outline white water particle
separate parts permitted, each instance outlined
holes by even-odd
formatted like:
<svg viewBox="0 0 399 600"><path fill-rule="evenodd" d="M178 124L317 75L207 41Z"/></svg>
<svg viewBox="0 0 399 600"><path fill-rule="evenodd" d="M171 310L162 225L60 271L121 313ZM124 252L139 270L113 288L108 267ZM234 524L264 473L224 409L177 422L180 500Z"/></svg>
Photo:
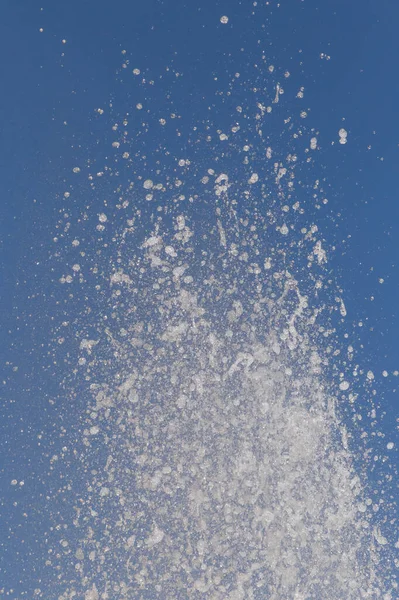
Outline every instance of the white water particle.
<svg viewBox="0 0 399 600"><path fill-rule="evenodd" d="M339 385L340 390L344 391L348 389L350 386L349 382L345 381L342 381Z"/></svg>
<svg viewBox="0 0 399 600"><path fill-rule="evenodd" d="M317 241L315 245L313 250L313 254L316 256L318 264L323 264L327 262L327 258L326 251L322 248L322 244L321 241Z"/></svg>
<svg viewBox="0 0 399 600"><path fill-rule="evenodd" d="M395 444L392 442L387 443L387 446L386 446L388 450L389 450L393 449Z"/></svg>
<svg viewBox="0 0 399 600"><path fill-rule="evenodd" d="M92 350L99 342L98 340L86 339L82 339L79 346L80 349L83 350L87 351L88 354L91 354Z"/></svg>
<svg viewBox="0 0 399 600"><path fill-rule="evenodd" d="M172 246L166 246L165 249L165 253L172 257L176 257L177 255L176 251L175 250Z"/></svg>
<svg viewBox="0 0 399 600"><path fill-rule="evenodd" d="M347 138L348 134L346 130L343 128L341 128L338 133L339 135L339 143L342 144L346 144L347 142Z"/></svg>
<svg viewBox="0 0 399 600"><path fill-rule="evenodd" d="M140 69L136 68L134 69L133 70L133 74L136 75L136 76L140 74Z"/></svg>
<svg viewBox="0 0 399 600"><path fill-rule="evenodd" d="M173 276L178 279L179 278L183 275L187 267L183 266L179 266L181 267L175 267L177 268L173 269Z"/></svg>
<svg viewBox="0 0 399 600"><path fill-rule="evenodd" d="M253 184L257 182L258 182L259 178L258 174L256 173L252 173L248 181L249 184Z"/></svg>
<svg viewBox="0 0 399 600"><path fill-rule="evenodd" d="M84 600L99 600L99 596L98 591L95 584L94 583L91 589L91 590L86 591Z"/></svg>
<svg viewBox="0 0 399 600"><path fill-rule="evenodd" d="M389 542L388 541L381 533L380 529L376 527L373 532L375 540L376 540L379 545L385 545Z"/></svg>
<svg viewBox="0 0 399 600"><path fill-rule="evenodd" d="M283 235L287 235L289 232L289 230L286 224L283 224L280 229L280 233Z"/></svg>
<svg viewBox="0 0 399 600"><path fill-rule="evenodd" d="M370 369L367 373L367 379L371 381L372 380L374 380L374 374Z"/></svg>
<svg viewBox="0 0 399 600"><path fill-rule="evenodd" d="M182 395L177 399L176 403L178 407L178 408L182 409L185 407L187 400L186 396Z"/></svg>
<svg viewBox="0 0 399 600"><path fill-rule="evenodd" d="M223 24L227 24L229 20L228 16L225 16L225 15L220 18L220 22Z"/></svg>
<svg viewBox="0 0 399 600"><path fill-rule="evenodd" d="M155 545L160 543L163 540L165 533L161 530L156 526L155 526L152 533L149 537L146 542L147 545L151 547Z"/></svg>
<svg viewBox="0 0 399 600"><path fill-rule="evenodd" d="M158 236L152 236L146 240L143 244L143 248L147 248L160 244L162 244L162 238Z"/></svg>
<svg viewBox="0 0 399 600"><path fill-rule="evenodd" d="M101 223L105 223L107 221L107 217L105 213L100 213L102 214L99 214L98 218Z"/></svg>
<svg viewBox="0 0 399 600"><path fill-rule="evenodd" d="M143 188L149 190L147 189L152 189L154 184L153 185L153 181L150 179L146 179L143 184Z"/></svg>

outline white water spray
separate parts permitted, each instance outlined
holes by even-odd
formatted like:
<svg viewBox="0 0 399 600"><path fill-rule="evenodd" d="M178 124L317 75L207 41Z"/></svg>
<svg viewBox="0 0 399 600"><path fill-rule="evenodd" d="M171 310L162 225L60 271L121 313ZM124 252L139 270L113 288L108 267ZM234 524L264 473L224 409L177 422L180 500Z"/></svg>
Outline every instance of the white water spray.
<svg viewBox="0 0 399 600"><path fill-rule="evenodd" d="M60 282L84 281L86 269L99 278L93 288L103 294L101 316L90 324L95 333L88 338L83 320L77 333L79 350L77 380L87 382L88 408L75 456L85 480L85 492L74 498L74 530L61 553L49 562L59 573L55 587L59 600L179 599L358 600L362 598L386 598L378 572L378 546L384 545L382 534L373 528L367 516L363 485L353 466L345 431L337 411L337 395L343 396L350 386L333 384L328 378L334 358L333 326L327 316L332 306L344 318L345 303L320 300L321 293L328 294L328 252L316 226L307 216L296 181L296 171L310 163L309 150L317 151L317 138L303 127L303 110L287 118L277 151L264 133L275 103L281 110L283 86L273 79L267 103L249 97L247 113L238 105L228 134L218 127L196 122L197 139L187 146L187 157L175 156L173 166L146 167L138 136L133 141L114 124L113 148L119 153L112 172L119 210L124 212L123 225L116 227L114 217L101 208L96 226L98 258L95 266L77 264ZM312 202L319 208L326 199L318 181L313 187ZM124 163L136 170L134 182L122 173ZM297 154L294 145L307 136L306 148ZM167 120L156 117L159 139ZM189 152L198 144L202 151L198 161ZM265 73L272 79L276 67L265 64ZM172 154L166 145L159 143L166 156ZM130 119L121 118L126 131ZM64 568L73 563L73 575Z"/></svg>

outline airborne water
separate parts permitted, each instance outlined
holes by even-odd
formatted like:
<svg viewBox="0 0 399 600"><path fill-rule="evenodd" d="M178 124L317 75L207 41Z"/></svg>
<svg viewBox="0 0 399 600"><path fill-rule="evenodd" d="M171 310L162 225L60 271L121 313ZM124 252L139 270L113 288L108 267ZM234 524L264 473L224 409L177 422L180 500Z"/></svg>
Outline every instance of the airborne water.
<svg viewBox="0 0 399 600"><path fill-rule="evenodd" d="M210 74L216 86L212 105L194 111L182 74L166 63L161 77L123 50L116 80L120 85L109 105L96 107L92 125L108 131L74 167L61 193L64 204L54 238L54 259L63 293L78 296L79 315L54 327L54 344L67 349L72 368L63 392L69 403L81 408L69 443L74 447L61 496L73 511L67 527L57 530L58 514L51 515L58 537L47 555L48 583L38 587L36 597L64 600L201 600L352 600L396 597L380 555L387 542L372 511L358 452L352 447L345 418L358 400L348 370L339 354L339 325L346 316L345 302L329 267L329 248L319 224L328 208L329 190L318 163L319 133L308 124L304 87L291 84L291 73L260 47L246 73ZM335 143L344 146L351 138L344 127L337 129ZM128 93L131 111L120 112L117 102ZM151 89L161 86L165 93L164 103L159 106ZM235 15L221 15L219 27L230 27ZM77 194L88 198L80 207L72 202Z"/></svg>

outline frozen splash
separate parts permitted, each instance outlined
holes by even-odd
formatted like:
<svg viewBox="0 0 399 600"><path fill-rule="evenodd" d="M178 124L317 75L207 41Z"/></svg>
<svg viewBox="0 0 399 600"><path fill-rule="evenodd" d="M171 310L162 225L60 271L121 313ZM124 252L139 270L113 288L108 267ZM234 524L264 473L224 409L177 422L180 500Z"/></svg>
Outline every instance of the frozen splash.
<svg viewBox="0 0 399 600"><path fill-rule="evenodd" d="M356 600L391 597L381 582L378 549L387 542L369 517L363 485L354 468L336 397L352 400L349 382L332 383L330 375L338 355L334 350L334 319L345 318L344 300L336 297L327 271L328 250L313 216L328 202L317 177L304 187L297 181L308 175L318 143L314 130L306 130L302 106L284 105L282 80L290 77L261 56L265 86L252 89L242 106L248 80L236 89L237 73L228 89L231 107L227 106L223 127L209 121L194 122L177 153L168 126L181 118L165 99L165 107L152 107L147 79L136 66L130 73L142 99L136 106L146 117L109 119L113 165L97 170L74 166L73 177L86 177L87 188L95 199L104 190L118 199L116 204L96 202L74 221L66 207L56 240L68 246L68 270L59 279L75 293L84 286L88 309L76 326L76 363L70 385L83 390L89 399L75 452L76 474L82 492L69 494L75 513L73 524L47 562L57 575L53 590L59 600L180 599ZM277 105L283 128L274 142L267 133ZM304 88L292 95L300 103ZM340 131L341 144L347 141L346 130ZM98 118L106 118L102 108L97 110Z"/></svg>

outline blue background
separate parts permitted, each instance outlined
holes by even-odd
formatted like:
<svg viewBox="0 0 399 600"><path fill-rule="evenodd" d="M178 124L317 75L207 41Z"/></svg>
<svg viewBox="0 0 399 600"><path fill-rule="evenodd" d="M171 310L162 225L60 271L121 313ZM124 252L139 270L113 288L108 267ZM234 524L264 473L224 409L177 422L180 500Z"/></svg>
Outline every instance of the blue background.
<svg viewBox="0 0 399 600"><path fill-rule="evenodd" d="M44 577L43 558L45 554L46 510L58 510L67 523L68 511L49 489L48 481L58 490L59 481L46 478L48 457L62 448L60 414L57 408L58 385L69 366L54 350L49 329L68 312L62 292L55 292L51 241L63 191L74 165L95 151L96 138L106 134L93 119L93 108L105 105L123 89L116 71L121 63L121 49L126 49L132 65L158 73L168 64L184 74L184 83L173 84L184 93L181 111L203 110L215 92L212 75L216 73L222 86L224 72L249 72L259 44L274 61L290 71L295 85L305 87L304 105L309 111L308 122L319 131L321 175L327 179L329 205L317 221L329 246L336 246L328 264L343 293L348 315L340 333L349 332L348 344L354 340L359 363L376 374L375 388L385 416L377 425L385 436L375 440L375 449L397 439L396 424L398 413L395 369L399 369L398 336L399 269L399 214L397 188L399 149L399 85L397 75L399 5L393 1L335 0L270 2L268 25L256 15L267 13L262 1L252 14L252 3L235 0L187 2L176 0L118 1L70 0L66 2L3 0L0 23L1 80L0 111L1 160L0 165L0 365L1 372L0 471L0 588L12 598L31 597L40 577ZM338 145L337 131L344 126L349 133L347 146ZM389 467L376 467L375 480L387 469L395 469L395 451ZM13 477L27 481L23 487L10 488ZM219 19L224 14L229 16L229 26L221 26ZM73 421L79 408L78 401L68 418ZM390 373L386 380L380 375L384 368ZM397 499L394 481L389 491ZM165 88L158 91L161 105ZM332 57L322 61L321 52Z"/></svg>

